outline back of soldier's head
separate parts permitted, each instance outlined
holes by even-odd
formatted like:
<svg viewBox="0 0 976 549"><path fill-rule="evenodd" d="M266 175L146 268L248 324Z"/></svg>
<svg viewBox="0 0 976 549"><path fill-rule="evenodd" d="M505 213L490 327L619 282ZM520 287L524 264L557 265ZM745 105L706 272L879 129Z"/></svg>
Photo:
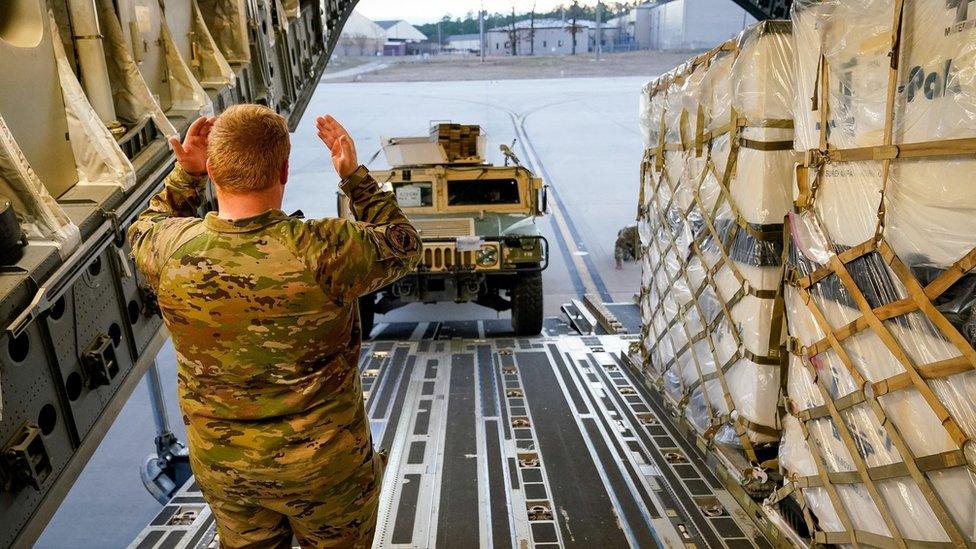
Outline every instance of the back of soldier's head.
<svg viewBox="0 0 976 549"><path fill-rule="evenodd" d="M281 175L290 152L290 141L289 132L285 119L269 108L261 105L246 104L231 106L218 117L210 133L208 149L208 167L213 180L222 190L233 193L245 193L263 190L281 182Z"/></svg>

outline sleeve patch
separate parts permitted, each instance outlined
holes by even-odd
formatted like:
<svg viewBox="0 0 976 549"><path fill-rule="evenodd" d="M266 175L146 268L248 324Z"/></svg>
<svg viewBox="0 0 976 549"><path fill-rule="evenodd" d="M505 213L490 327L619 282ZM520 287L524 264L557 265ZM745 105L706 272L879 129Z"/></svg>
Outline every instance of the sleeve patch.
<svg viewBox="0 0 976 549"><path fill-rule="evenodd" d="M402 252L409 252L416 251L420 246L420 241L415 231L410 227L402 225L393 225L386 232L386 239L388 243L395 251Z"/></svg>

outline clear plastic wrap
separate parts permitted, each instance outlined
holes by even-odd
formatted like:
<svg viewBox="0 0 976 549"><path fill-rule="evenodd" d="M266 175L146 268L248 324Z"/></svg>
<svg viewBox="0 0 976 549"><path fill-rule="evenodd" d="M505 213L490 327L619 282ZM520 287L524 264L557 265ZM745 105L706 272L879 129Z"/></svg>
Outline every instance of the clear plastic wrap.
<svg viewBox="0 0 976 549"><path fill-rule="evenodd" d="M41 243L48 243L56 246L62 258L71 254L80 244L80 233L78 227L74 225L45 187L29 164L26 158L0 114L0 195L9 200L28 239Z"/></svg>
<svg viewBox="0 0 976 549"><path fill-rule="evenodd" d="M165 58L168 71L170 94L172 110L198 112L204 116L212 115L214 111L212 100L180 54L170 31L169 26L165 19L161 19L161 35L166 53Z"/></svg>
<svg viewBox="0 0 976 549"><path fill-rule="evenodd" d="M250 51L248 33L247 10L244 0L198 0L198 5L208 28L214 41L228 63L238 63L245 64L250 62Z"/></svg>
<svg viewBox="0 0 976 549"><path fill-rule="evenodd" d="M23 41L11 42L9 35L0 40L0 69L6 78L0 88L0 198L9 201L23 232L31 244L56 247L62 258L68 257L80 245L80 231L57 202L57 197L76 183L74 150L65 135L69 130L69 123L61 110L63 98L58 87L60 68L53 54L53 48L59 45L58 35L49 14L38 7L36 25L32 32L22 36ZM14 14L13 21L23 14Z"/></svg>
<svg viewBox="0 0 976 549"><path fill-rule="evenodd" d="M299 0L282 0L281 3L282 7L287 15L288 19L294 19L298 17L300 9Z"/></svg>
<svg viewBox="0 0 976 549"><path fill-rule="evenodd" d="M644 247L641 308L645 326L644 342L648 369L690 422L706 439L741 446L750 461L761 461L756 449L779 441L779 395L783 370L783 321L779 302L782 277L782 219L791 204L792 157L792 44L788 22L765 22L746 30L738 37L686 63L644 87L640 119L646 148L642 185L639 229Z"/></svg>
<svg viewBox="0 0 976 549"><path fill-rule="evenodd" d="M892 0L796 0L792 11L796 46L795 148L806 153L794 190L798 213L790 215L790 285L786 291L786 311L795 354L791 359L787 387L791 413L780 449L780 466L797 481L827 543L868 543L931 542L956 545L976 542L976 479L972 440L976 433L976 383L973 318L974 276L971 272L976 244L976 193L971 192L976 144L960 141L976 137L976 29L967 14L967 2L904 2Z"/></svg>
<svg viewBox="0 0 976 549"><path fill-rule="evenodd" d="M216 90L235 85L237 76L219 49L204 19L197 0L165 0L163 3L165 15L169 28L169 32L181 56L193 72L197 80L206 88Z"/></svg>
<svg viewBox="0 0 976 549"><path fill-rule="evenodd" d="M89 102L81 85L71 67L61 40L54 40L54 50L67 121L69 136L78 175L78 185L114 185L126 190L135 185L135 171L130 161L118 145L114 137L99 118ZM51 17L52 32L57 36L57 27Z"/></svg>
<svg viewBox="0 0 976 549"><path fill-rule="evenodd" d="M120 120L128 127L135 127L142 123L146 118L150 118L162 134L168 138L178 137L178 133L161 108L153 93L140 73L137 65L131 54L113 4L111 0L96 0L96 6L105 40L106 57L116 105L116 112Z"/></svg>

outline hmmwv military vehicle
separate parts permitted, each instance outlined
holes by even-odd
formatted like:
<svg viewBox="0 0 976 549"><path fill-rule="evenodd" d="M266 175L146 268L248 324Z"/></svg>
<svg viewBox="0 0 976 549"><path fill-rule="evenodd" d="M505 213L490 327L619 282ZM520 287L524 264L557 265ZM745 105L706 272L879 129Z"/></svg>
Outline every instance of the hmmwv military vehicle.
<svg viewBox="0 0 976 549"><path fill-rule="evenodd" d="M543 290L541 273L548 265L548 242L534 221L546 211L546 189L542 181L521 165L506 146L506 166L495 166L484 162L485 137L476 125L438 124L431 128L430 137L385 138L382 146L392 169L372 172L378 183L391 186L401 206L421 235L424 249L421 263L416 272L361 300L360 311L365 333L370 333L375 313L383 314L409 303L474 302L498 311L511 310L513 331L518 335L536 335L541 332L543 321ZM345 197L340 197L339 210L343 216L352 217Z"/></svg>

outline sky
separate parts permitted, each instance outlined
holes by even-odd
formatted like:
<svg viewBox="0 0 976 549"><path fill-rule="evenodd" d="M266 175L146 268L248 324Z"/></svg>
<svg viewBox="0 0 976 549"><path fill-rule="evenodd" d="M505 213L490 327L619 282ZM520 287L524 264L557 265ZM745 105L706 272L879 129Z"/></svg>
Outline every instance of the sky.
<svg viewBox="0 0 976 549"><path fill-rule="evenodd" d="M360 0L355 10L372 20L403 19L413 24L420 24L440 20L446 13L452 17L464 17L467 12L477 12L481 6L490 13L497 12L509 13L514 3L516 11L520 13L530 11L534 3L537 11L546 11L561 4L569 4L572 0ZM580 4L595 5L597 0L581 0Z"/></svg>

